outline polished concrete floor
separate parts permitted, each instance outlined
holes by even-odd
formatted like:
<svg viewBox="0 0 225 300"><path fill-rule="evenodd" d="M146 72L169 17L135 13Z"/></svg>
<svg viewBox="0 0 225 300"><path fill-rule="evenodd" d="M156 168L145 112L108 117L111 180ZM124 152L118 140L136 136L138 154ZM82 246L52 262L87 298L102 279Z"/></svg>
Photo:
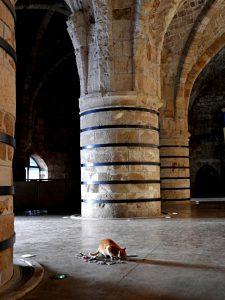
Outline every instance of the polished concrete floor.
<svg viewBox="0 0 225 300"><path fill-rule="evenodd" d="M207 217L183 218L176 214L164 215L158 218L148 219L91 220L67 216L15 216L16 241L14 249L14 256L18 258L25 254L36 255L32 258L45 268L44 278L35 289L22 298L26 300L65 300L70 299L93 300L140 300L144 299L183 300L225 300L225 218ZM99 240L108 236L127 248L129 258L122 264L107 265L85 262L78 257L80 252L85 253L96 250ZM57 274L68 274L67 278L60 280L50 278Z"/></svg>

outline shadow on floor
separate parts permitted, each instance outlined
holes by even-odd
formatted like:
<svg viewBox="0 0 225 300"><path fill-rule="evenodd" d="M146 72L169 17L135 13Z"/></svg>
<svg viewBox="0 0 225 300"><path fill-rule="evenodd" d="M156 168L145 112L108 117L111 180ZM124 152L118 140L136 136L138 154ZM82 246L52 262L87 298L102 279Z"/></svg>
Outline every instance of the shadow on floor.
<svg viewBox="0 0 225 300"><path fill-rule="evenodd" d="M181 268L200 269L216 271L221 271L225 272L225 267L219 266L213 266L201 264L193 264L180 262L174 261L170 261L147 259L129 258L127 258L126 261L131 262L133 262L139 264L146 264L162 266L173 267Z"/></svg>
<svg viewBox="0 0 225 300"><path fill-rule="evenodd" d="M70 300L74 299L91 300L138 300L206 300L198 296L195 299L192 294L191 298L187 295L181 297L174 294L172 290L170 292L158 289L153 291L150 287L146 287L140 286L140 289L136 289L137 285L132 286L130 283L126 283L121 284L121 281L116 278L114 282L101 282L91 278L85 281L78 277L70 276L62 280L51 279L57 273L53 270L42 265L45 270L45 274L44 278L37 288L22 298L24 300L48 300L52 299L57 300ZM203 269L217 271L225 271L225 268L202 265L190 264L180 262L132 258L128 258L126 262L134 262L138 264L144 264L184 268L199 269ZM105 268L103 267L100 272L107 272ZM77 275L79 277L79 269Z"/></svg>

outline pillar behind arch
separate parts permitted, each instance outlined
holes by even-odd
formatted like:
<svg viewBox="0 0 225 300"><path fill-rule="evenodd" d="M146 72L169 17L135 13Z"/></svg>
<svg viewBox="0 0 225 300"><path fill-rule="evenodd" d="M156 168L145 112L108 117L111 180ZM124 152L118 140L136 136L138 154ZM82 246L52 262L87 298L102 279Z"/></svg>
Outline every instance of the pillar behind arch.
<svg viewBox="0 0 225 300"><path fill-rule="evenodd" d="M81 167L82 189L82 216L87 217L147 217L161 214L160 193L159 139L158 116L158 111L143 104L137 95L115 95L101 96L89 95L80 99L81 137Z"/></svg>
<svg viewBox="0 0 225 300"><path fill-rule="evenodd" d="M190 200L190 185L189 162L189 147L185 145L161 145L160 148L161 173L161 191L162 201L181 201Z"/></svg>
<svg viewBox="0 0 225 300"><path fill-rule="evenodd" d="M170 206L173 211L175 203L176 209L180 209L187 212L189 215L190 205L190 179L189 156L189 145L188 132L185 134L180 133L177 131L172 131L168 129L168 131L163 130L160 139L160 151L161 173L161 190L162 206L162 210L166 210L170 211Z"/></svg>
<svg viewBox="0 0 225 300"><path fill-rule="evenodd" d="M12 161L14 152L15 142L14 138L15 118L16 103L15 82L16 59L15 46L15 39L14 26L15 18L14 1L13 3L8 0L1 0L0 3L0 30L0 93L0 287L8 281L9 281L13 273L13 245L15 240L14 229L13 202L13 197L14 191L12 173Z"/></svg>

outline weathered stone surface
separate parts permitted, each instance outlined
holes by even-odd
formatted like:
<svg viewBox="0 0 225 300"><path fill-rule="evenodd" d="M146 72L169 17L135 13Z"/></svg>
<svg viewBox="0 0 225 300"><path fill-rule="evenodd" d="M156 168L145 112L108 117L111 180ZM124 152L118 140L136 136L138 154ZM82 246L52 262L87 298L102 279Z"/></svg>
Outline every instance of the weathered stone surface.
<svg viewBox="0 0 225 300"><path fill-rule="evenodd" d="M118 170L113 171L115 172L104 172L101 168L97 168L91 172L92 171L84 170L83 169L82 167L81 176L82 181L90 181L103 180L103 181L112 180L159 180L160 173L158 169L158 172L150 171L152 172L121 172Z"/></svg>
<svg viewBox="0 0 225 300"><path fill-rule="evenodd" d="M16 93L15 88L15 69L13 73L6 68L7 67L0 66L1 68L1 72L3 72L4 76L1 77L0 83L1 97L1 101L0 108L5 108L3 109L13 115L15 115L15 97Z"/></svg>
<svg viewBox="0 0 225 300"><path fill-rule="evenodd" d="M0 236L1 240L5 240L11 237L14 233L14 217L12 213L10 213L6 215L0 215ZM0 197L2 200L2 198L6 199L7 198L2 196ZM10 202L9 206L11 204L11 200Z"/></svg>
<svg viewBox="0 0 225 300"><path fill-rule="evenodd" d="M1 76L0 85L0 133L4 133L10 136L14 137L14 130L16 107L15 75L15 63L6 51L1 49L0 52L0 72ZM12 196L8 196L0 195L0 242L10 238L14 233L14 227L13 204ZM2 0L0 3L0 37L12 47L15 49L15 43L14 20L12 14L6 4ZM8 148L13 148L0 140L0 186L12 186L12 166L13 150ZM9 281L13 273L13 246L3 251L0 251L0 286Z"/></svg>
<svg viewBox="0 0 225 300"><path fill-rule="evenodd" d="M173 190L168 191L162 190L161 193L164 201L170 200L174 201L179 200L186 200L184 199L189 200L190 198L190 191L187 187L187 190Z"/></svg>
<svg viewBox="0 0 225 300"><path fill-rule="evenodd" d="M10 166L4 166L0 164L0 181L2 186L10 186L12 183L12 167Z"/></svg>
<svg viewBox="0 0 225 300"><path fill-rule="evenodd" d="M82 206L82 214L84 217L99 218L109 218L118 217L122 218L137 217L147 217L158 216L161 212L160 206L160 202L150 202L148 203L123 203L119 204L117 203L112 205L108 204L88 204L84 203Z"/></svg>
<svg viewBox="0 0 225 300"><path fill-rule="evenodd" d="M104 111L89 115L85 115L81 117L81 129L95 126L112 125L116 123L117 125L121 124L122 125L140 125L153 126L157 128L158 128L158 118L156 114L140 111L130 111L122 110L122 109L118 111L110 111L104 112Z"/></svg>
<svg viewBox="0 0 225 300"><path fill-rule="evenodd" d="M159 198L160 196L160 186L158 183L150 184L143 184L139 183L135 184L109 184L93 184L89 183L91 184L86 184L82 186L82 195L88 196L88 200L92 195L93 192L93 194L97 193L100 194L105 193L103 194L112 193L141 193L145 192L150 194L148 198ZM86 199L85 197L82 198Z"/></svg>
<svg viewBox="0 0 225 300"><path fill-rule="evenodd" d="M13 213L13 197L11 196L1 196L0 199L0 215L8 215Z"/></svg>
<svg viewBox="0 0 225 300"><path fill-rule="evenodd" d="M0 264L1 268L0 277L0 286L4 284L11 279L11 278L13 274L13 266L12 262L13 258L13 248L10 248L5 250L1 252L0 253Z"/></svg>

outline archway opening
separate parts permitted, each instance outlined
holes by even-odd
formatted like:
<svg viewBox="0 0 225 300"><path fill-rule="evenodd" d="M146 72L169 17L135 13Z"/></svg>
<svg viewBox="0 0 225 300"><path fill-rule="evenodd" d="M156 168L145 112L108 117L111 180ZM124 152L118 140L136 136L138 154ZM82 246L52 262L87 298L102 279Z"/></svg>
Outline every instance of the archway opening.
<svg viewBox="0 0 225 300"><path fill-rule="evenodd" d="M191 135L190 140L190 164L191 186L191 197L205 197L209 198L214 197L225 197L225 189L223 188L225 180L225 149L223 129L224 125L223 118L223 109L225 106L225 87L224 83L225 77L225 48L223 48L208 64L199 75L193 87L190 99L189 112L189 116L188 120L189 124L189 131Z"/></svg>
<svg viewBox="0 0 225 300"><path fill-rule="evenodd" d="M80 128L79 107L80 85L73 45L67 30L66 20L71 13L69 8L63 0L55 2L49 1L35 1L17 0L16 5L16 12L17 16L16 25L17 59L17 110L16 133L17 145L14 158L14 183L17 192L14 198L16 205L16 210L30 209L30 202L37 208L48 208L53 211L80 213ZM42 166L42 159L45 163L47 168ZM30 181L34 179L38 179L36 183ZM48 169L48 177L45 176Z"/></svg>
<svg viewBox="0 0 225 300"><path fill-rule="evenodd" d="M220 177L217 171L211 166L207 164L205 165L204 165L197 171L195 183L195 196L198 197L218 197L222 195L222 186L220 181Z"/></svg>

